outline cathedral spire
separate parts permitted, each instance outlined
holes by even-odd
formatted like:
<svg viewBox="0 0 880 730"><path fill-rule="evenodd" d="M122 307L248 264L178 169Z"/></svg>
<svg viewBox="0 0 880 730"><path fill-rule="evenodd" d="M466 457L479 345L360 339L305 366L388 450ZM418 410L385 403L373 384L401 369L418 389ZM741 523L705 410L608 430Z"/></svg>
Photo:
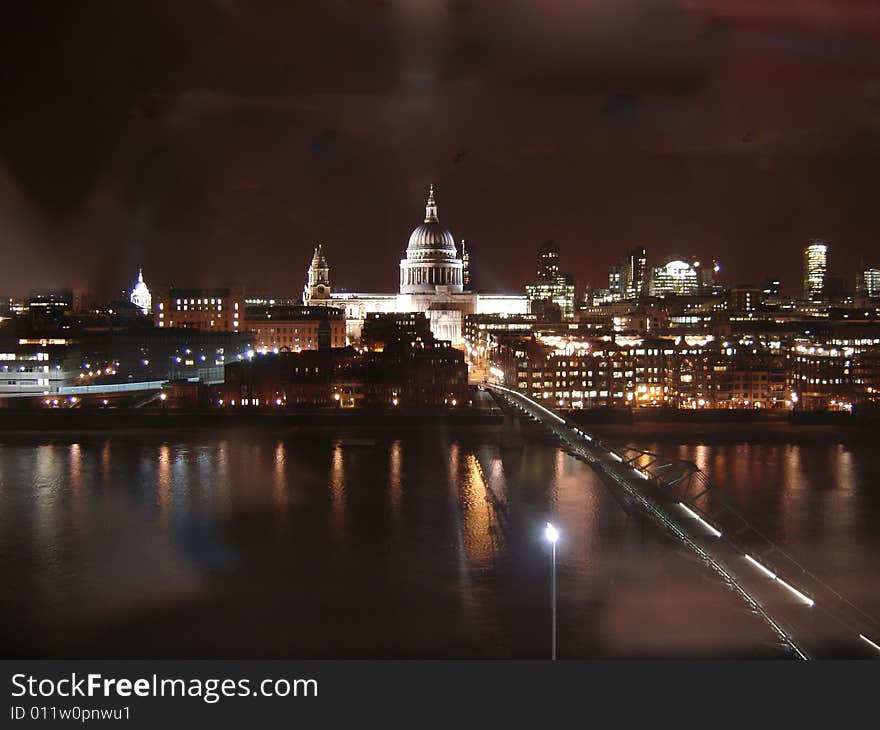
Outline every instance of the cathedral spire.
<svg viewBox="0 0 880 730"><path fill-rule="evenodd" d="M311 269L324 269L328 268L322 245L319 243L315 248L311 265Z"/></svg>
<svg viewBox="0 0 880 730"><path fill-rule="evenodd" d="M426 208L425 223L429 223L438 222L437 212L437 208L434 197L434 191L433 184L430 185Z"/></svg>

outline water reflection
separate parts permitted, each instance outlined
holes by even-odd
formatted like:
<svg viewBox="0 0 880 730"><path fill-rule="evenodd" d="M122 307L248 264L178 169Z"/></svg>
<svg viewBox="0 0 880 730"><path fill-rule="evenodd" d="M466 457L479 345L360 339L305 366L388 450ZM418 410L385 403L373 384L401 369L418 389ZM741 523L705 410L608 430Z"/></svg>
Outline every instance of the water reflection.
<svg viewBox="0 0 880 730"><path fill-rule="evenodd" d="M157 460L156 503L158 507L161 521L167 527L171 520L172 498L171 447L167 444L161 444L158 449Z"/></svg>
<svg viewBox="0 0 880 730"><path fill-rule="evenodd" d="M284 532L289 524L288 511L290 499L287 477L286 449L283 441L279 441L276 445L275 451L272 490L273 503L276 526L280 532Z"/></svg>
<svg viewBox="0 0 880 730"><path fill-rule="evenodd" d="M331 530L334 539L339 545L345 542L346 513L346 487L344 453L343 448L338 442L333 449L329 477L329 485L332 508L331 519Z"/></svg>
<svg viewBox="0 0 880 730"><path fill-rule="evenodd" d="M317 429L284 434L228 433L109 435L46 441L21 439L0 443L0 558L7 595L15 595L14 613L34 623L26 638L47 655L108 653L124 656L545 656L548 626L548 556L540 529L549 517L559 522L564 536L559 545L560 637L570 656L703 655L746 656L767 653L765 627L742 611L741 602L662 534L625 511L590 467L550 444L533 440L511 449L495 430L451 431L428 427L401 432L383 428L367 434L375 445L343 446L334 432ZM653 450L681 453L715 476L746 511L795 544L813 544L825 566L877 586L874 527L878 516L877 473L870 450L836 444L718 443L657 443ZM489 488L507 505L503 517L485 498Z"/></svg>
<svg viewBox="0 0 880 730"><path fill-rule="evenodd" d="M401 441L396 439L391 442L390 448L389 467L389 505L392 517L392 521L395 527L399 524L401 517L403 488L402 453Z"/></svg>

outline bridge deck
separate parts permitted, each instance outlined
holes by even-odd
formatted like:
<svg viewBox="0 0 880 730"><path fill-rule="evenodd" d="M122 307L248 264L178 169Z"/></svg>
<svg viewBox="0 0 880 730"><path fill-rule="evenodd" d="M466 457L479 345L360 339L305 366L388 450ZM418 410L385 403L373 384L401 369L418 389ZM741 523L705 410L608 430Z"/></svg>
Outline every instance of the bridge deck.
<svg viewBox="0 0 880 730"><path fill-rule="evenodd" d="M571 452L587 461L621 487L638 507L698 554L709 565L773 628L795 656L802 659L838 657L861 658L880 658L877 624L818 578L804 569L797 571L795 579L774 570L774 566L761 554L749 554L733 533L727 534L720 518L703 514L692 500L684 499L672 489L672 480L665 480L627 455L625 450L611 449L581 427L520 393L497 385L486 385L502 406L515 410L521 416L541 423ZM767 541L787 565L800 565ZM747 524L740 514L737 527Z"/></svg>

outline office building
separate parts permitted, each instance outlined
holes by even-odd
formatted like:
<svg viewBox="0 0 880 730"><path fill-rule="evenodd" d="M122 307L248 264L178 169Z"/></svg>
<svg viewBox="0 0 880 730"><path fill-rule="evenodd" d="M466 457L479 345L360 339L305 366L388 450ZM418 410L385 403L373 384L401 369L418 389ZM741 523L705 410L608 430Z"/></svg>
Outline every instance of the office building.
<svg viewBox="0 0 880 730"><path fill-rule="evenodd" d="M162 328L190 328L208 331L226 331L237 332L242 328L245 306L244 292L240 289L226 288L197 289L192 288L171 288L161 296L155 308L154 321L156 326Z"/></svg>
<svg viewBox="0 0 880 730"><path fill-rule="evenodd" d="M821 299L826 295L827 281L827 244L820 241L811 241L809 245L805 247L803 257L803 299L814 300Z"/></svg>
<svg viewBox="0 0 880 730"><path fill-rule="evenodd" d="M526 291L531 307L531 311L545 310L548 303L558 307L563 318L570 319L574 314L574 303L575 289L572 275L560 273L560 250L558 244L553 241L547 241L538 248L537 274L536 280L526 285Z"/></svg>

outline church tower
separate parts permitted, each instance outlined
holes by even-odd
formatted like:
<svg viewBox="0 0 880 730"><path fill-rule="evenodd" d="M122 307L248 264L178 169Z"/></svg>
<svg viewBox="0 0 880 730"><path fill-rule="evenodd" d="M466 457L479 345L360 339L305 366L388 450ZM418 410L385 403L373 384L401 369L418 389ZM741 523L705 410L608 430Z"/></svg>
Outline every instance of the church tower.
<svg viewBox="0 0 880 730"><path fill-rule="evenodd" d="M307 282L303 291L303 304L309 306L327 306L330 302L330 270L321 244L317 244L308 272Z"/></svg>

